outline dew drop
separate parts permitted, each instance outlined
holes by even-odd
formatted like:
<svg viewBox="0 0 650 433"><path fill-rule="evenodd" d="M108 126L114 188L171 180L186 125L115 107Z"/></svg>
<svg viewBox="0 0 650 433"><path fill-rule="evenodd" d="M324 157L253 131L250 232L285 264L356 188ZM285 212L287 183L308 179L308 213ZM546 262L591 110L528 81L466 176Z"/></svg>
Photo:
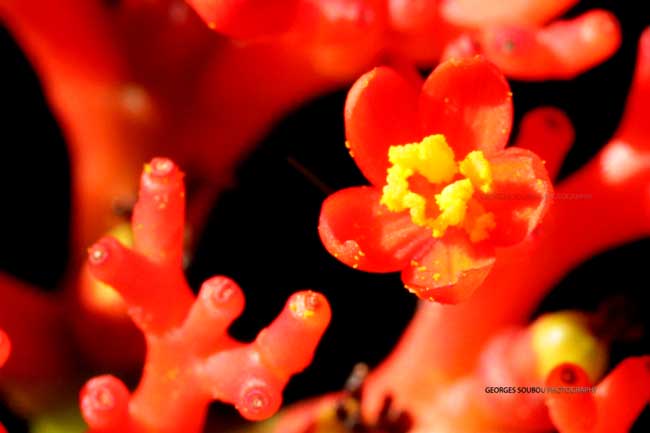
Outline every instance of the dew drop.
<svg viewBox="0 0 650 433"><path fill-rule="evenodd" d="M107 258L109 254L107 248L103 245L98 243L91 247L88 252L89 260L92 264L100 264L104 262Z"/></svg>

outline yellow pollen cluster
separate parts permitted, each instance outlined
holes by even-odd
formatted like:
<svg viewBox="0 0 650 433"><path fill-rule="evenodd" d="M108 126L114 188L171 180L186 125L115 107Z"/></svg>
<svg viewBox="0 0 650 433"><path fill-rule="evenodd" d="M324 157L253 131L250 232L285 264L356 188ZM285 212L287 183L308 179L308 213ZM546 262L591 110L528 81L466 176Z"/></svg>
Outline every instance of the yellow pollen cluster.
<svg viewBox="0 0 650 433"><path fill-rule="evenodd" d="M426 137L419 143L394 146L389 147L388 157L391 165L387 171L387 181L384 187L381 201L390 211L400 212L408 209L412 220L416 225L432 229L432 235L437 238L442 237L449 226L462 227L469 234L471 241L477 242L487 238L489 232L495 225L493 214L486 212L480 204L472 198L476 188L485 193L491 192L492 175L490 165L481 151L471 151L461 163L456 162L454 152L447 143L444 136L439 134ZM417 173L433 185L447 184L442 190L433 197L437 208L434 212L435 216L430 216L430 199L411 190L409 178ZM452 182L455 176L460 173L464 178Z"/></svg>
<svg viewBox="0 0 650 433"><path fill-rule="evenodd" d="M487 194L491 191L491 187L492 175L489 163L481 151L471 151L459 165L459 171L483 192Z"/></svg>

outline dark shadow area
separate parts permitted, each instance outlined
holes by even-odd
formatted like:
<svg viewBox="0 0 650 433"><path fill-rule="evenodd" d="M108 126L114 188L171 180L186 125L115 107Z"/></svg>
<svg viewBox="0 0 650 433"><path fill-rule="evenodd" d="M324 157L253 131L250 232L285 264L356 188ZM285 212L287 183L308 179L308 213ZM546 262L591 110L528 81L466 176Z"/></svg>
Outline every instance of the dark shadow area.
<svg viewBox="0 0 650 433"><path fill-rule="evenodd" d="M62 133L47 104L36 74L22 52L5 29L0 27L0 57L2 64L0 75L0 105L2 138L0 143L0 190L2 200L0 215L0 268L20 278L45 289L53 289L62 278L68 258L70 195L70 174L66 145Z"/></svg>

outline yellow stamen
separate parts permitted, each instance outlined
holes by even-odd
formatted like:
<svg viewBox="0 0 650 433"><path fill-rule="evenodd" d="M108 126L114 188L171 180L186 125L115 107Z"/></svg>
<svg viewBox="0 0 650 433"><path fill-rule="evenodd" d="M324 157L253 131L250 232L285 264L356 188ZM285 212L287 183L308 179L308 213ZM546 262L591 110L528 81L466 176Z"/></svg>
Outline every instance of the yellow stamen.
<svg viewBox="0 0 650 433"><path fill-rule="evenodd" d="M492 174L490 165L481 151L471 151L462 162L456 163L454 153L443 135L433 135L425 138L419 143L391 146L388 153L388 158L391 165L387 171L386 183L380 202L390 210L396 212L408 210L414 224L432 229L432 235L437 238L442 237L450 226L461 227L467 231L473 243L486 239L495 225L494 216L472 199L476 188L487 194L491 190ZM434 198L438 211L431 215L430 199L410 189L409 178L417 173L434 185L447 184ZM453 181L459 172L466 178Z"/></svg>
<svg viewBox="0 0 650 433"><path fill-rule="evenodd" d="M489 163L481 151L471 151L459 165L459 169L460 173L470 180L475 187L479 188L483 192L488 194L491 190L492 176L490 164Z"/></svg>
<svg viewBox="0 0 650 433"><path fill-rule="evenodd" d="M446 141L443 135L437 135L427 136L420 143L408 144L400 146L390 146L388 156L392 165L406 167L418 173L434 184L451 181L458 170L455 160L455 156L453 151Z"/></svg>
<svg viewBox="0 0 650 433"><path fill-rule="evenodd" d="M383 189L383 194L381 199L381 203L387 206L392 211L399 212L408 208L404 203L405 196L410 193L408 179L413 174L413 170L399 165L394 165L387 170L387 183Z"/></svg>
<svg viewBox="0 0 650 433"><path fill-rule="evenodd" d="M435 195L435 200L441 212L439 216L433 221L433 237L442 237L449 226L458 226L464 221L467 209L467 203L473 195L474 189L469 179L463 179L450 184L445 187L440 194Z"/></svg>

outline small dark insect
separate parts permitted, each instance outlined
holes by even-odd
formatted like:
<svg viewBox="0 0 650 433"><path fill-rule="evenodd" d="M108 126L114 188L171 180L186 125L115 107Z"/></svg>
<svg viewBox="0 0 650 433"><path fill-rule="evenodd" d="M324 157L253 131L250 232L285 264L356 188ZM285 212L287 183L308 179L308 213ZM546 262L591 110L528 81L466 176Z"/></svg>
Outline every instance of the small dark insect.
<svg viewBox="0 0 650 433"><path fill-rule="evenodd" d="M322 431L323 424L327 423L332 431L331 425L333 421L335 425L334 431L357 433L407 433L411 428L413 423L412 416L407 412L393 408L393 398L389 394L385 397L379 414L374 423L364 420L361 413L361 405L363 397L363 388L368 372L368 365L359 362L354 368L346 382L343 395L336 404L335 415L335 420L315 420L304 433L318 433Z"/></svg>

